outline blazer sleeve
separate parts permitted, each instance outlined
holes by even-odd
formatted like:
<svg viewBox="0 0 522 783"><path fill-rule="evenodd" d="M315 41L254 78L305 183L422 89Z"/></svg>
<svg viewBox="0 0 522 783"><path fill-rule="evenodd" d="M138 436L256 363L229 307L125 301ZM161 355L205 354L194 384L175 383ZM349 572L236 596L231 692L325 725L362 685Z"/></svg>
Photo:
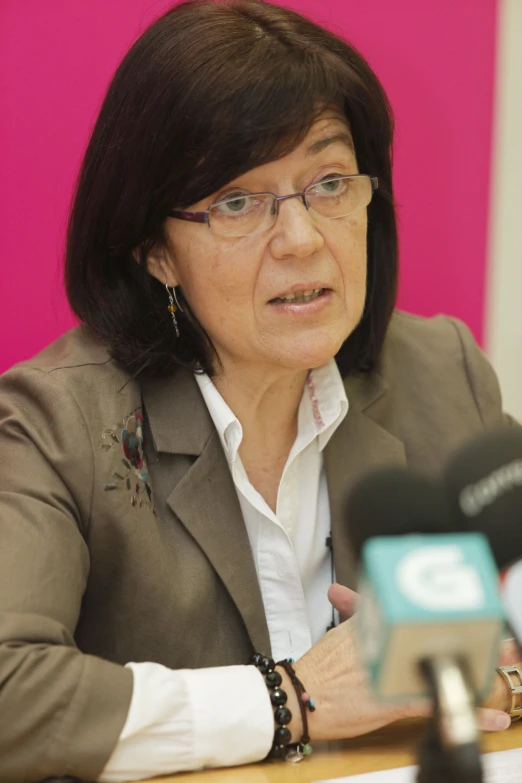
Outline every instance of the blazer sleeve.
<svg viewBox="0 0 522 783"><path fill-rule="evenodd" d="M32 781L51 776L69 775L94 780L99 776L117 743L130 706L133 686L132 671L121 666L80 652L75 645L74 633L89 572L89 552L86 540L93 483L93 452L85 420L72 395L53 373L20 365L0 377L0 781Z"/></svg>
<svg viewBox="0 0 522 783"><path fill-rule="evenodd" d="M465 370L477 409L485 428L490 428L504 424L517 427L521 426L516 419L502 410L502 398L498 378L492 366L484 353L477 344L469 328L461 321L454 318L449 318L457 332L460 342Z"/></svg>

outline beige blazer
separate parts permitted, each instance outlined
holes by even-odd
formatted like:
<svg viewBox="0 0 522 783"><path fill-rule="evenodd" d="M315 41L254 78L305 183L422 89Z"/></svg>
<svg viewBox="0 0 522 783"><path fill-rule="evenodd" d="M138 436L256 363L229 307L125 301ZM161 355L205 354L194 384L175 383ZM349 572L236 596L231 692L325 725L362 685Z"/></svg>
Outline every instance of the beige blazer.
<svg viewBox="0 0 522 783"><path fill-rule="evenodd" d="M84 326L69 331L34 358L15 367L0 377L0 781L33 780L62 773L95 780L108 760L124 724L132 693L132 674L121 665L131 661L155 661L175 669L246 663L253 650L271 652L261 595L239 503L220 441L192 373L182 370L167 380L150 380L140 385L117 366ZM350 410L324 451L331 508L335 566L338 582L355 587L355 572L342 509L347 491L361 474L383 464L408 465L435 475L456 446L486 428L513 421L503 415L497 378L463 323L447 318L425 319L398 313L392 319L378 371L345 379Z"/></svg>

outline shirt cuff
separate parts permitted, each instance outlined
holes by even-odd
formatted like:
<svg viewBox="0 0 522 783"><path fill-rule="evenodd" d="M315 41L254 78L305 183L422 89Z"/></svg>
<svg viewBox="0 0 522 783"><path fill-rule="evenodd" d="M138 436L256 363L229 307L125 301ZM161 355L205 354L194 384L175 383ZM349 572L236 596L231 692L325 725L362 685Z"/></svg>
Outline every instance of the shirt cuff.
<svg viewBox="0 0 522 783"><path fill-rule="evenodd" d="M193 670L173 670L156 663L127 663L133 673L134 683L132 700L126 722L112 755L98 780L102 783L117 783L202 768L238 765L258 761L267 755L272 745L274 733L274 717L268 691L261 673L253 665L221 667Z"/></svg>
<svg viewBox="0 0 522 783"><path fill-rule="evenodd" d="M246 764L263 759L272 748L274 733L274 715L267 687L262 675L254 665L211 668L198 670L185 670L194 726L194 756L205 766L213 767Z"/></svg>

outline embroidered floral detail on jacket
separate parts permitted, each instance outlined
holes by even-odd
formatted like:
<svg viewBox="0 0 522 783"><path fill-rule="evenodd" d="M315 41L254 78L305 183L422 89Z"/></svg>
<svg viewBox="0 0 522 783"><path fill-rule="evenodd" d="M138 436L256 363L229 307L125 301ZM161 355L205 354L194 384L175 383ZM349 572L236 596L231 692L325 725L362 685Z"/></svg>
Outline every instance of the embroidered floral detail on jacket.
<svg viewBox="0 0 522 783"><path fill-rule="evenodd" d="M143 414L139 408L124 418L121 426L103 429L101 449L105 451L113 451L118 444L122 451L121 461L122 469L118 469L113 472L109 481L104 484L104 490L108 491L125 488L132 493L130 500L132 506L148 506L156 513L153 507L150 488L147 483L148 473L143 448Z"/></svg>

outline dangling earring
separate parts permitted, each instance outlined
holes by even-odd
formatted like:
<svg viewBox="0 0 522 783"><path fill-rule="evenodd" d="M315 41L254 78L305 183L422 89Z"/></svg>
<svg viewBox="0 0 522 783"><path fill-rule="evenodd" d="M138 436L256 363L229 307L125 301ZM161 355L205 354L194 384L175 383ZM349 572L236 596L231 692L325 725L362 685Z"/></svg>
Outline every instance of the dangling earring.
<svg viewBox="0 0 522 783"><path fill-rule="evenodd" d="M175 287L173 287L173 293L176 304L180 312L184 312L177 298Z"/></svg>
<svg viewBox="0 0 522 783"><path fill-rule="evenodd" d="M174 295L174 299L171 293L167 284L165 285L169 298L170 302L168 306L168 310L171 314L176 334L179 339L180 334L177 321L175 314L178 308L182 313L183 311L179 304L174 287L171 289Z"/></svg>

